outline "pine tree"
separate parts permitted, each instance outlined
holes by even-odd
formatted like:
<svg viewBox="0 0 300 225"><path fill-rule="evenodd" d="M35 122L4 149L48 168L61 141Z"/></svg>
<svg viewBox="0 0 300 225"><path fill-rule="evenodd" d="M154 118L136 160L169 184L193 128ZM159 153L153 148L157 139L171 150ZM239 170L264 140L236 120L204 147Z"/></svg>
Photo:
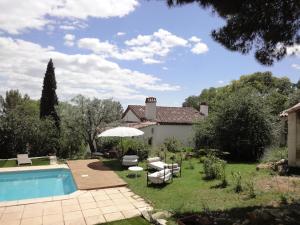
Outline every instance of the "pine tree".
<svg viewBox="0 0 300 225"><path fill-rule="evenodd" d="M52 58L48 63L43 83L43 87L42 94L40 102L40 119L50 116L54 119L56 126L59 128L60 119L56 111L55 105L56 107L58 104L58 99L56 93L56 88L55 69L53 65Z"/></svg>

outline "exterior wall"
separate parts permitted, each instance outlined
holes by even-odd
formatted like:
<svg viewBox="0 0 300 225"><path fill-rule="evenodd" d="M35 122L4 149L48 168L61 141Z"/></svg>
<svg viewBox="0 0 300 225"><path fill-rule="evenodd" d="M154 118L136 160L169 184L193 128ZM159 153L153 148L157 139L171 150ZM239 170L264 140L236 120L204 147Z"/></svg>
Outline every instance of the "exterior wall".
<svg viewBox="0 0 300 225"><path fill-rule="evenodd" d="M143 128L139 129L145 132L144 133L143 138L146 140L150 140L148 139L152 138L152 146L155 147L160 146L164 142L166 138L170 138L173 137L180 141L184 146L187 146L194 147L194 141L193 143L194 134L194 130L192 125L152 125L154 126L150 126Z"/></svg>
<svg viewBox="0 0 300 225"><path fill-rule="evenodd" d="M128 122L140 122L139 118L130 110L129 110L123 118L123 121Z"/></svg>
<svg viewBox="0 0 300 225"><path fill-rule="evenodd" d="M293 112L288 114L288 162L289 166L296 166L296 154L297 136L297 113L295 112Z"/></svg>

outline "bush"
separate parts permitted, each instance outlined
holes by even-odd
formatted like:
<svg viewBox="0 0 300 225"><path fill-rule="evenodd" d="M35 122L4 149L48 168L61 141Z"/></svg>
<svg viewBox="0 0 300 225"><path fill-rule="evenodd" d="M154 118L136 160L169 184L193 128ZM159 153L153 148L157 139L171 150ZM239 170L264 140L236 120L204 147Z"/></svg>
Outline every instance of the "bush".
<svg viewBox="0 0 300 225"><path fill-rule="evenodd" d="M225 179L225 167L226 163L225 161L220 159L213 154L208 154L206 158L204 159L203 166L204 171L205 179L210 179L208 180L215 179Z"/></svg>
<svg viewBox="0 0 300 225"><path fill-rule="evenodd" d="M178 152L180 151L182 146L180 142L180 141L173 137L171 138L169 138L165 139L164 144L164 148L165 146L166 150L173 153Z"/></svg>
<svg viewBox="0 0 300 225"><path fill-rule="evenodd" d="M119 147L121 150L122 146L124 150L124 154L133 155L137 155L139 156L139 160L143 160L148 158L149 153L150 149L150 146L142 141L137 139L125 139L121 142L123 143L119 143Z"/></svg>
<svg viewBox="0 0 300 225"><path fill-rule="evenodd" d="M261 159L262 162L275 162L280 160L281 159L288 159L288 148L286 147L274 147L267 149L264 154L262 158Z"/></svg>
<svg viewBox="0 0 300 225"><path fill-rule="evenodd" d="M247 187L248 193L249 198L255 198L256 196L254 185L254 182L251 180L250 180L246 183Z"/></svg>
<svg viewBox="0 0 300 225"><path fill-rule="evenodd" d="M243 191L242 184L242 177L240 172L232 172L232 175L234 183L234 190L237 194L238 193Z"/></svg>
<svg viewBox="0 0 300 225"><path fill-rule="evenodd" d="M113 149L113 147L119 146L120 142L120 138L116 137L102 137L97 139L97 148L103 150L109 150Z"/></svg>

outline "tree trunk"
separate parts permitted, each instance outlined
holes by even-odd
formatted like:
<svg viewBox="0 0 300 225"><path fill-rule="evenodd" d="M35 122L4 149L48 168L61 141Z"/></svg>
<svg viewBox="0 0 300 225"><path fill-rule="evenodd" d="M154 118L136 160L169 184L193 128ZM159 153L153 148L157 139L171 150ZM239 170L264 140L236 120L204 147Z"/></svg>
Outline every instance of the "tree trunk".
<svg viewBox="0 0 300 225"><path fill-rule="evenodd" d="M91 139L90 138L88 142L91 153L94 153L96 149L95 150L94 141Z"/></svg>

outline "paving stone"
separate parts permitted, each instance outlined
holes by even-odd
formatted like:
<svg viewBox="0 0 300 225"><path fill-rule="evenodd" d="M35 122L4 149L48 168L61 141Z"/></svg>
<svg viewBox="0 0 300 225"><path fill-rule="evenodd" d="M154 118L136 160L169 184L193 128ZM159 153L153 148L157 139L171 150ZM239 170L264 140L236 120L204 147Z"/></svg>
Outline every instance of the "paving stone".
<svg viewBox="0 0 300 225"><path fill-rule="evenodd" d="M117 212L120 210L115 206L114 205L112 206L101 207L100 209L103 214L112 213Z"/></svg>
<svg viewBox="0 0 300 225"><path fill-rule="evenodd" d="M128 210L123 210L122 213L123 214L125 218L130 218L138 216L139 216L142 214L138 211L140 210L135 209L132 209Z"/></svg>
<svg viewBox="0 0 300 225"><path fill-rule="evenodd" d="M105 200L97 202L98 207L102 208L100 207L102 207L114 205L116 204L111 200L109 199L107 200Z"/></svg>
<svg viewBox="0 0 300 225"><path fill-rule="evenodd" d="M80 204L81 209L84 210L88 209L97 208L98 206L96 202L88 202L90 203L86 203Z"/></svg>
<svg viewBox="0 0 300 225"><path fill-rule="evenodd" d="M22 217L21 224L22 225L42 225L43 223L42 217L34 217L32 218L25 218L23 219Z"/></svg>
<svg viewBox="0 0 300 225"><path fill-rule="evenodd" d="M72 205L77 204L79 204L78 200L75 198L72 199L62 200L61 204L62 202L62 206Z"/></svg>
<svg viewBox="0 0 300 225"><path fill-rule="evenodd" d="M49 225L57 223L61 223L62 222L63 224L63 215L61 214L56 214L54 215L49 215L43 216L43 225Z"/></svg>
<svg viewBox="0 0 300 225"><path fill-rule="evenodd" d="M112 213L104 214L104 216L107 222L113 221L120 220L125 218L121 212L116 212Z"/></svg>
<svg viewBox="0 0 300 225"><path fill-rule="evenodd" d="M64 213L63 216L65 221L67 220L82 219L83 219L83 215L81 211L76 211L72 212Z"/></svg>
<svg viewBox="0 0 300 225"><path fill-rule="evenodd" d="M63 211L63 213L71 212L80 210L80 208L79 204L75 204L73 205L67 205L62 207Z"/></svg>
<svg viewBox="0 0 300 225"><path fill-rule="evenodd" d="M83 210L82 212L84 216L85 217L96 216L101 214L101 212L99 208L93 208L95 209L91 209Z"/></svg>
<svg viewBox="0 0 300 225"><path fill-rule="evenodd" d="M104 217L105 216L99 215L97 216L85 217L85 218L87 225L94 225L100 223L105 223L106 221Z"/></svg>
<svg viewBox="0 0 300 225"><path fill-rule="evenodd" d="M21 206L9 206L7 207L2 209L5 213L18 212L22 212L24 209L24 205L19 205ZM0 212L2 212L1 209ZM5 208L5 212L4 210Z"/></svg>

